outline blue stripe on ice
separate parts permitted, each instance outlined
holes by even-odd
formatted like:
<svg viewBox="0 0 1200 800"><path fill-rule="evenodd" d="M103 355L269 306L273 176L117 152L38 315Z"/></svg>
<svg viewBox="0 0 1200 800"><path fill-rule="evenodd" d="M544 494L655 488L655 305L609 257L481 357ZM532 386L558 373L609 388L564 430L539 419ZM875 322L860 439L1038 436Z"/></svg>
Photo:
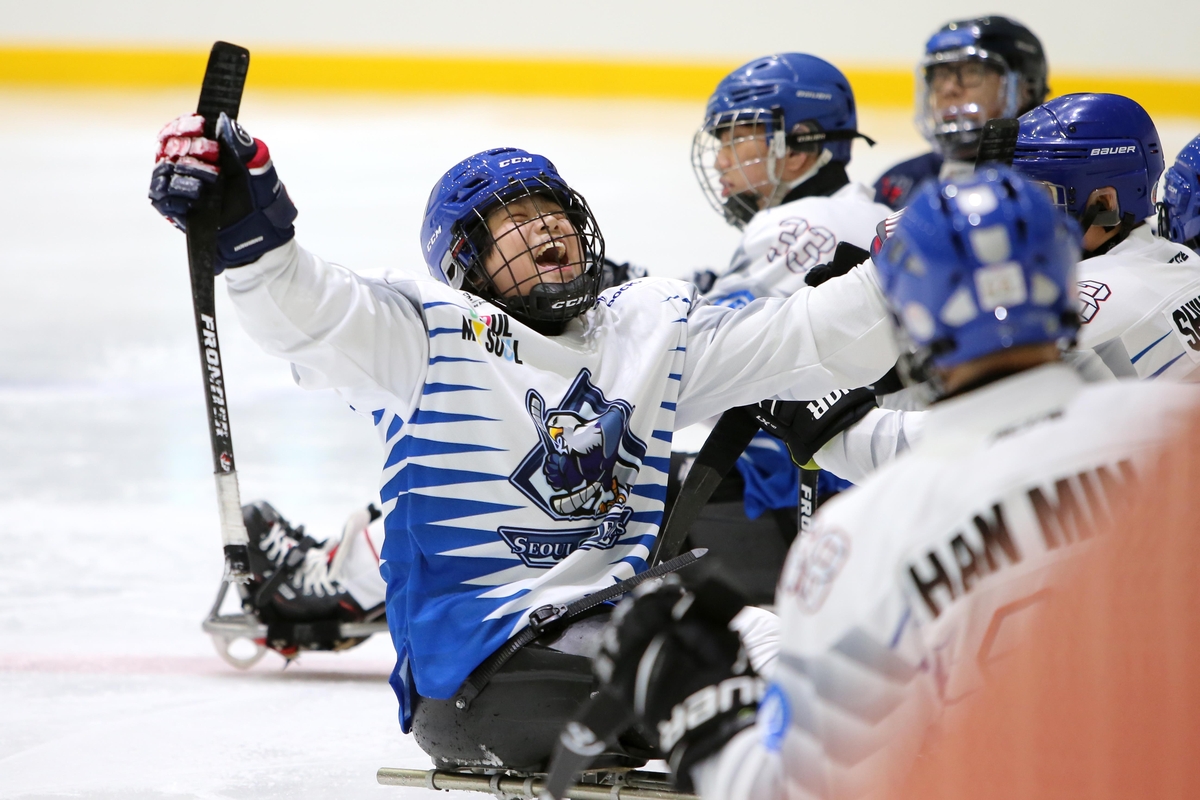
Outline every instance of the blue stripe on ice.
<svg viewBox="0 0 1200 800"><path fill-rule="evenodd" d="M386 440L390 441L402 427L402 421L398 415L393 415L392 421L389 425L386 436Z"/></svg>
<svg viewBox="0 0 1200 800"><path fill-rule="evenodd" d="M409 463L391 480L405 482L405 489L415 489L507 480L507 476L473 471L441 468Z"/></svg>
<svg viewBox="0 0 1200 800"><path fill-rule="evenodd" d="M1131 363L1135 363L1145 355L1150 350L1169 336L1172 335L1169 333L1164 335L1155 341L1131 358Z"/></svg>
<svg viewBox="0 0 1200 800"><path fill-rule="evenodd" d="M648 569L648 565L644 558L630 555L619 560L616 564L623 563L630 564L633 568L635 574L640 573Z"/></svg>
<svg viewBox="0 0 1200 800"><path fill-rule="evenodd" d="M434 411L419 408L410 421L411 425L481 421L498 421L484 416Z"/></svg>
<svg viewBox="0 0 1200 800"><path fill-rule="evenodd" d="M645 497L665 502L668 487L664 484L639 484L634 486L631 492L632 495Z"/></svg>
<svg viewBox="0 0 1200 800"><path fill-rule="evenodd" d="M461 362L474 363L485 363L480 359L475 359L463 357L439 355L429 359L429 365L433 365L441 363L457 363Z"/></svg>
<svg viewBox="0 0 1200 800"><path fill-rule="evenodd" d="M640 545L645 546L651 550L657 537L655 534L644 534L640 536L620 539L620 544L633 546Z"/></svg>
<svg viewBox="0 0 1200 800"><path fill-rule="evenodd" d="M421 438L408 435L396 444L389 455L385 468L392 466L406 458L415 457L481 452L503 452L503 449L479 444L454 442Z"/></svg>
<svg viewBox="0 0 1200 800"><path fill-rule="evenodd" d="M669 472L670 466L670 457L648 457L643 458L643 465L648 466L665 473Z"/></svg>
<svg viewBox="0 0 1200 800"><path fill-rule="evenodd" d="M391 514L399 514L398 520L404 520L413 535L417 534L419 530L434 523L464 518L472 516L515 510L522 507L506 504L485 502L466 499L447 500L446 498L429 496L414 492L406 492L397 496L397 490L404 488L401 483L394 480L387 483L381 491L381 497L396 497L396 504ZM440 528L432 528L429 532L433 534L440 532ZM397 488L389 491L393 483L397 483Z"/></svg>
<svg viewBox="0 0 1200 800"><path fill-rule="evenodd" d="M467 385L439 383L425 383L423 390L423 395L429 395L442 393L468 391L491 391L483 387Z"/></svg>
<svg viewBox="0 0 1200 800"><path fill-rule="evenodd" d="M1158 370L1148 377L1148 379L1152 379L1156 378L1177 361L1185 354L1180 354L1162 366Z"/></svg>

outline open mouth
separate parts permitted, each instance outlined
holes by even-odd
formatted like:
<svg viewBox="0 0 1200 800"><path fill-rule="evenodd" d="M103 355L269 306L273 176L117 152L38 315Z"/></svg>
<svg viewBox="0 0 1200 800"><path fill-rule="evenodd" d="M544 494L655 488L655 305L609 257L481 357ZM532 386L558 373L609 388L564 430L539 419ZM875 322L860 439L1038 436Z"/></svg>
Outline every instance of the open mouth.
<svg viewBox="0 0 1200 800"><path fill-rule="evenodd" d="M542 245L535 249L533 253L534 261L540 269L561 269L569 266L567 248L564 242L557 240L553 240Z"/></svg>

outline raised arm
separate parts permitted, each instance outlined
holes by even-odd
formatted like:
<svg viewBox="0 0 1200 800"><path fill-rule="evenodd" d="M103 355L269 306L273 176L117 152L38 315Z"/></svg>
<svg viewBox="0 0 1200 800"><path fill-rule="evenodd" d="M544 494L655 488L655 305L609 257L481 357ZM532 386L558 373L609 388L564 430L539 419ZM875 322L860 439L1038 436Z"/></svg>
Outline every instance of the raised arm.
<svg viewBox="0 0 1200 800"><path fill-rule="evenodd" d="M677 426L682 427L733 407L770 398L805 400L823 396L835 390L865 386L880 378L895 362L898 356L888 312L870 263L815 287L804 287L787 299L763 298L737 309L699 303L690 316L688 348L677 413Z"/></svg>

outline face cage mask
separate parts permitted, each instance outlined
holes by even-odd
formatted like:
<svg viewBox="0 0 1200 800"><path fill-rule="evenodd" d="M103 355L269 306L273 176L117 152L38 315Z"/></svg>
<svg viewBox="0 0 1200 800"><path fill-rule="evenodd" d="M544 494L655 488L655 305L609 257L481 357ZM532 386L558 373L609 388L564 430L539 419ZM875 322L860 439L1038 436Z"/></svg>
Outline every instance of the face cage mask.
<svg viewBox="0 0 1200 800"><path fill-rule="evenodd" d="M970 46L952 50L936 52L925 57L918 66L916 78L916 126L935 151L952 160L973 160L977 152L983 129L990 118L1016 118L1017 114L1022 76L1009 68L1002 56L983 49ZM932 68L940 64L964 64L968 62L984 63L989 70L1000 74L1000 83L993 101L1000 101L1001 112L993 117L980 102L964 101L950 106L939 112L933 106L937 96L930 85L930 75ZM961 72L952 79L959 82L964 92L971 90L962 84Z"/></svg>
<svg viewBox="0 0 1200 800"><path fill-rule="evenodd" d="M604 240L593 215L582 196L572 190L555 189L540 183L528 187L524 181L517 193L510 194L482 209L474 210L475 219L456 226L456 234L446 260L454 265L443 266L448 276L455 266L471 289L526 323L564 323L589 310L595 303L602 274ZM499 213L508 215L500 218L498 236L494 236L487 221ZM490 275L485 263L491 265Z"/></svg>
<svg viewBox="0 0 1200 800"><path fill-rule="evenodd" d="M788 138L782 127L781 115L761 110L737 114L730 120L713 124L707 122L694 134L691 161L698 181L711 206L730 223L741 230L759 210L776 206L790 188L780 180L779 163L788 153ZM733 174L741 177L742 191L725 197L721 180L724 174ZM737 158L738 148L751 141L762 142L766 147L756 147L757 152L753 158L742 161ZM720 153L728 147L734 165L724 173L715 165ZM764 164L765 179L753 181L746 169L758 164ZM741 127L752 129L750 134L733 136L734 129ZM721 136L724 131L729 131L728 142L723 144Z"/></svg>

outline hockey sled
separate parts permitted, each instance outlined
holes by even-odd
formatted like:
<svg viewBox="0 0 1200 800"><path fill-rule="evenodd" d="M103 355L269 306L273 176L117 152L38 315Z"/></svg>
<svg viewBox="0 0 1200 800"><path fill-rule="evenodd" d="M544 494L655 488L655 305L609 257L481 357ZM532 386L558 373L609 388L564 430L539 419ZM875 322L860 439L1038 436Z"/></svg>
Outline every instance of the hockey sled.
<svg viewBox="0 0 1200 800"><path fill-rule="evenodd" d="M545 776L505 772L430 770L391 768L383 767L377 771L377 782L382 785L424 788L440 791L454 790L487 793L503 800L528 800L539 797L545 786ZM665 774L633 770L585 772L567 791L565 797L577 800L699 800L698 796L677 791L672 788Z"/></svg>
<svg viewBox="0 0 1200 800"><path fill-rule="evenodd" d="M385 618L360 622L283 622L269 625L249 613L221 614L220 610L231 584L229 580L223 580L208 616L202 624L203 631L211 636L217 654L234 668L248 669L258 662L269 649L290 660L305 650L343 650L361 643L373 634L389 632ZM247 640L256 647L251 655L242 657L235 655L232 649L237 640Z"/></svg>

